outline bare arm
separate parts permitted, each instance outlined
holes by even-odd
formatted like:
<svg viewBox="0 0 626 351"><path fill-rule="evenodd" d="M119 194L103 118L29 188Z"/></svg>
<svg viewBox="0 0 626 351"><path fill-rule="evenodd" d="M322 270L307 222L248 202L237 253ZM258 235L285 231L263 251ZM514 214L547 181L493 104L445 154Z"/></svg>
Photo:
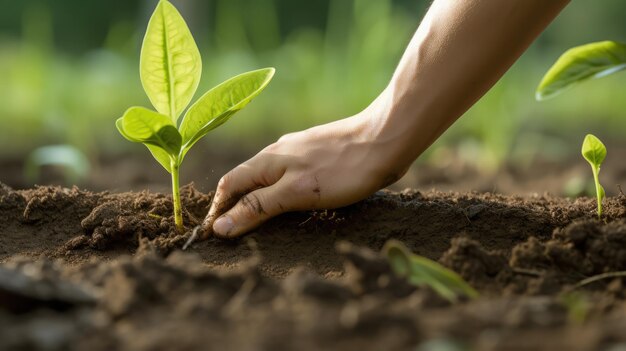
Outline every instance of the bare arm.
<svg viewBox="0 0 626 351"><path fill-rule="evenodd" d="M379 120L381 124L376 127L378 141L396 144L403 151L399 161L403 164L412 162L457 119L491 88L569 1L565 0L488 0L454 1L436 0L422 22L403 56L384 97L388 104L388 116Z"/></svg>
<svg viewBox="0 0 626 351"><path fill-rule="evenodd" d="M354 116L285 136L224 176L219 183L213 203L204 224L205 237L212 233L221 237L235 237L252 229L273 216L289 211L323 208L335 208L353 203L394 182L404 174L412 162L493 85L570 0L435 0L410 43L389 85L368 108Z"/></svg>

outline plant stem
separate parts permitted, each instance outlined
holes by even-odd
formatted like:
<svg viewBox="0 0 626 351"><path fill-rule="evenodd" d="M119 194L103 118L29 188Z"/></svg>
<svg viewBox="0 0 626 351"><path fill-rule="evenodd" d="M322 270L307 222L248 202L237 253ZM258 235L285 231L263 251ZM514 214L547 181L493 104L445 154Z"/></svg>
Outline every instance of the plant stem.
<svg viewBox="0 0 626 351"><path fill-rule="evenodd" d="M600 188L601 186L599 182L599 175L598 177L599 171L599 167L595 166L592 166L593 173L596 190L597 198L597 203L598 211L597 209L598 217L600 218L602 214L602 197Z"/></svg>
<svg viewBox="0 0 626 351"><path fill-rule="evenodd" d="M179 166L175 160L171 160L172 192L172 197L174 209L175 226L178 232L180 233L184 232L181 201L180 199L179 180Z"/></svg>

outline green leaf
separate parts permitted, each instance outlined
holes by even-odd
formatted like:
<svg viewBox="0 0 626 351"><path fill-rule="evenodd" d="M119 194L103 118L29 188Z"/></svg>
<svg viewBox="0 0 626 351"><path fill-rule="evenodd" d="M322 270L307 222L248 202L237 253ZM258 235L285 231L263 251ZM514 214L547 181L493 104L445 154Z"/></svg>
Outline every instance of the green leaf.
<svg viewBox="0 0 626 351"><path fill-rule="evenodd" d="M404 277L412 284L418 286L428 285L441 296L453 302L457 300L458 296L463 295L472 298L478 297L478 293L457 274L436 262L421 256L413 254L400 242L395 240L389 240L382 249L389 262L393 271L399 276Z"/></svg>
<svg viewBox="0 0 626 351"><path fill-rule="evenodd" d="M570 49L563 54L549 70L543 78L536 91L536 100L543 100L554 96L574 84L583 81L594 78L599 78L617 72L626 68L626 44L610 41L603 41L580 46Z"/></svg>
<svg viewBox="0 0 626 351"><path fill-rule="evenodd" d="M275 68L266 68L241 74L230 79L215 87L206 93L195 103L190 108L187 112L181 124L180 129L183 139L183 154L197 142L201 138L209 132L224 123L234 114L243 108L266 87L272 78L275 72Z"/></svg>
<svg viewBox="0 0 626 351"><path fill-rule="evenodd" d="M187 107L196 91L200 79L202 68L201 57L195 42L184 20L177 10L169 1L161 0L155 10L149 22L141 50L140 67L141 82L150 100L158 112L171 118L175 125L183 110Z"/></svg>
<svg viewBox="0 0 626 351"><path fill-rule="evenodd" d="M136 140L135 140L128 135L124 130L123 127L123 123L124 117L121 117L116 120L115 124L120 134L125 138L130 141L135 142L141 142Z"/></svg>
<svg viewBox="0 0 626 351"><path fill-rule="evenodd" d="M131 141L158 146L174 157L177 157L181 147L182 141L181 135L168 117L142 107L132 107L126 111L118 128L123 136Z"/></svg>
<svg viewBox="0 0 626 351"><path fill-rule="evenodd" d="M157 146L148 144L144 144L149 150L154 158L170 173L172 173L171 162L171 157L168 153L168 152L161 148Z"/></svg>
<svg viewBox="0 0 626 351"><path fill-rule="evenodd" d="M602 163L607 155L607 151L605 146L598 138L591 134L587 134L583 142L581 152L584 158L590 163L592 167L597 167L599 168Z"/></svg>
<svg viewBox="0 0 626 351"><path fill-rule="evenodd" d="M171 174L171 157L169 153L160 147L153 145L148 144L144 144L149 150L155 159ZM125 137L128 140L135 142L142 142L132 138L124 131L123 126L123 117L116 120L116 126L121 135Z"/></svg>

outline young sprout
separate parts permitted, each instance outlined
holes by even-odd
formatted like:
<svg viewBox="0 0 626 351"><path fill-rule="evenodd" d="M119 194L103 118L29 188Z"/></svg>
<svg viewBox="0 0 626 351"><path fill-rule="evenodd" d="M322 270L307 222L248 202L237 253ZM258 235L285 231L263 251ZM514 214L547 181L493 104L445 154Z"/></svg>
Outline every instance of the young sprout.
<svg viewBox="0 0 626 351"><path fill-rule="evenodd" d="M583 324L588 317L592 306L587 295L583 293L576 291L569 291L562 294L559 299L560 304L565 307L568 313L568 320L573 323L579 325Z"/></svg>
<svg viewBox="0 0 626 351"><path fill-rule="evenodd" d="M599 181L599 177L600 167L607 154L606 147L598 138L591 134L587 134L583 142L581 151L583 156L591 166L595 183L597 198L597 209L598 217L601 217L602 213L602 201L605 196L605 191Z"/></svg>
<svg viewBox="0 0 626 351"><path fill-rule="evenodd" d="M536 91L536 100L543 100L554 96L575 84L591 79L600 78L626 69L626 44L613 41L600 41L572 48L565 52L546 73ZM596 188L598 212L600 218L602 214L602 201L605 196L605 192L599 181L598 176L601 164L605 159L607 151L602 142L595 136L588 134L583 141L582 150L582 155L591 164Z"/></svg>
<svg viewBox="0 0 626 351"><path fill-rule="evenodd" d="M131 107L116 122L117 129L127 140L144 144L155 158L171 175L175 224L179 233L184 230L179 189L179 170L185 156L194 144L209 132L223 124L237 112L243 108L267 86L274 74L274 68L266 68L241 74L222 83L207 92L187 109L196 91L201 77L202 65L201 57L193 37L181 15L168 0L160 0L148 24L141 51L140 64L140 76L143 87L156 111L141 107ZM177 119L185 112L181 124Z"/></svg>
<svg viewBox="0 0 626 351"><path fill-rule="evenodd" d="M401 242L394 240L389 240L384 246L382 251L387 258L395 275L406 278L409 283L418 286L429 286L441 296L454 303L460 296L466 296L470 298L474 298L478 297L478 293L455 272L446 268L438 263L427 258L413 254Z"/></svg>

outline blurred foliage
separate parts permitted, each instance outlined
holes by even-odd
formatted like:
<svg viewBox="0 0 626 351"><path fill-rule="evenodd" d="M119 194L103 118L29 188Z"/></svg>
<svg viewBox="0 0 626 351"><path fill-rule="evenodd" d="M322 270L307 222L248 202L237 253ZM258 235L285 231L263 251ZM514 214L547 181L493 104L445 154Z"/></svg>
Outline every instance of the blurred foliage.
<svg viewBox="0 0 626 351"><path fill-rule="evenodd" d="M79 184L88 178L90 170L89 160L81 151L70 145L50 145L38 148L28 155L25 161L24 176L27 181L33 183L38 183L41 179L41 169L48 166L57 167L63 171L64 179L64 185L69 186Z"/></svg>
<svg viewBox="0 0 626 351"><path fill-rule="evenodd" d="M265 94L227 126L212 136L218 140L236 139L242 147L260 147L285 133L354 114L366 106L385 86L428 5L428 1L400 0L325 0L304 2L284 0L172 0L188 20L203 55L205 68L199 91L203 91L235 74L265 66L277 67L277 76ZM156 0L135 1L29 0L15 1L3 0L0 21L0 120L2 126L0 149L3 155L20 155L44 144L71 144L92 156L102 152L118 152L128 147L115 132L114 122L128 105L147 105L148 101L141 88L138 70L139 49L146 22ZM600 2L574 1L493 89L435 144L423 159L434 153L444 156L451 153L495 167L506 158L513 157L519 162L528 162L538 154L556 159L577 153L577 142L587 131L620 141L626 131L626 78L622 75L591 83L584 89L574 89L564 96L539 105L534 100L533 92L546 69L567 48L584 43L608 39L626 41L626 26L622 25L626 1L605 0Z"/></svg>

